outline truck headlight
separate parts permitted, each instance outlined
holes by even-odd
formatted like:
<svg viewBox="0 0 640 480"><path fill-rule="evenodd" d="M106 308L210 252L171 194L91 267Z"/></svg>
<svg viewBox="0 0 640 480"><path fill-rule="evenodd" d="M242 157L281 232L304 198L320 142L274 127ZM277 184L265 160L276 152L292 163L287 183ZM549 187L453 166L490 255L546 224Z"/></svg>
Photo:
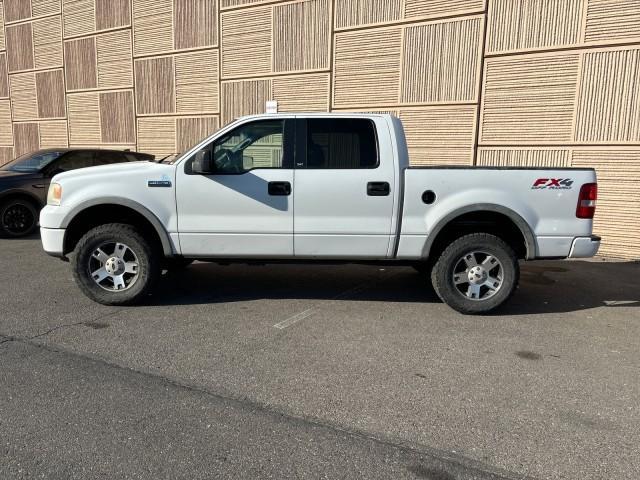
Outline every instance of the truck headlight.
<svg viewBox="0 0 640 480"><path fill-rule="evenodd" d="M61 202L62 190L62 186L57 183L51 183L48 191L47 200L47 204L50 205L59 206Z"/></svg>

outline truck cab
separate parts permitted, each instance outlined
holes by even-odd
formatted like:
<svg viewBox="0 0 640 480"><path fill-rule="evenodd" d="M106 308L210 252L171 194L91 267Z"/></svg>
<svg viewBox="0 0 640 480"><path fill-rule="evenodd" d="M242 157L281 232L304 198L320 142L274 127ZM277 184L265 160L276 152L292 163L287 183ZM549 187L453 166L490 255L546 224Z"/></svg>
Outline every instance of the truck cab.
<svg viewBox="0 0 640 480"><path fill-rule="evenodd" d="M400 201L398 151L390 125L384 117L292 117L261 117L242 122L214 140L202 145L176 169L176 199L180 247L183 255L233 257L385 259L392 257L396 223L395 210Z"/></svg>

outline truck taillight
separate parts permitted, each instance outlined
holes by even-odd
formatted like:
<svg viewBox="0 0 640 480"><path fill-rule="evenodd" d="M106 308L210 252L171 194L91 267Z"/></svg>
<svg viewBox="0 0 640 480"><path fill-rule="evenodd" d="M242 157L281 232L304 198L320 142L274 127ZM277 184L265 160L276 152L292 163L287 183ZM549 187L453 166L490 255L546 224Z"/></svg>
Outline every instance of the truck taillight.
<svg viewBox="0 0 640 480"><path fill-rule="evenodd" d="M597 196L597 184L595 183L583 184L580 190L576 212L577 218L590 219L594 218Z"/></svg>

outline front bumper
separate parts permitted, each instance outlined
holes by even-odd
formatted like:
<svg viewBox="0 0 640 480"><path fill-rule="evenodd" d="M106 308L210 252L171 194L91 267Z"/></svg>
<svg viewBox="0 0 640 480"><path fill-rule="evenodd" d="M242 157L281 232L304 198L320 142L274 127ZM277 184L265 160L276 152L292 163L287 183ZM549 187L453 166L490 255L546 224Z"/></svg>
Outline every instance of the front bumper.
<svg viewBox="0 0 640 480"><path fill-rule="evenodd" d="M64 241L65 229L54 229L41 227L40 229L42 245L45 252L50 255L55 257L64 258Z"/></svg>
<svg viewBox="0 0 640 480"><path fill-rule="evenodd" d="M601 237L593 235L589 237L578 237L573 240L572 246L569 254L569 258L589 258L595 256L599 249L601 241Z"/></svg>

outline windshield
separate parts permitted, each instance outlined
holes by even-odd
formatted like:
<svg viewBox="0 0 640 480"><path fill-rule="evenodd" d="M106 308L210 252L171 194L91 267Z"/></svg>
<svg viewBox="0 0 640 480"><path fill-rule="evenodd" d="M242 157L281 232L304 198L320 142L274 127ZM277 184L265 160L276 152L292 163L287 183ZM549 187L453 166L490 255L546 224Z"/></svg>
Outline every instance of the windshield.
<svg viewBox="0 0 640 480"><path fill-rule="evenodd" d="M2 167L0 169L19 172L32 173L38 172L55 160L59 158L64 152L52 151L47 152L31 153L20 156Z"/></svg>

